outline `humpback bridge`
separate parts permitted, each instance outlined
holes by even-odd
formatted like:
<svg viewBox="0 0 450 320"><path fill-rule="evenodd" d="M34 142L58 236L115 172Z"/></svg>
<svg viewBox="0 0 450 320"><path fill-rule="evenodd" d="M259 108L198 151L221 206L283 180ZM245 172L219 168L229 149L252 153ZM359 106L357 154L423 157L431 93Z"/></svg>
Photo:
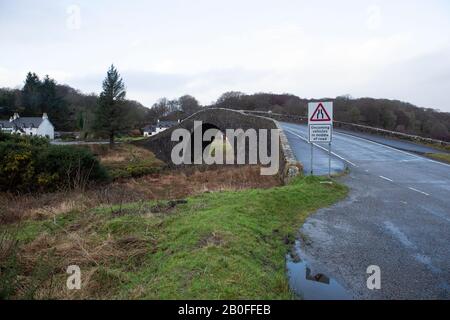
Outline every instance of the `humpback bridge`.
<svg viewBox="0 0 450 320"><path fill-rule="evenodd" d="M158 158L167 164L172 167L176 167L171 158L172 150L181 141L172 141L171 137L174 130L181 128L185 129L191 133L189 138L193 141L194 129L194 121L202 121L202 136L208 129L215 129L220 131L225 136L227 130L241 130L246 131L253 128L256 132L259 147L260 133L259 129L268 129L269 131L266 145L267 147L267 154L270 155L271 146L270 129L279 129L279 155L278 174L285 183L290 178L302 172L302 166L295 158L287 141L287 139L277 121L266 117L249 114L239 111L229 109L215 108L209 108L194 114L187 118L177 125L158 134L142 142L143 146L153 151ZM246 164L248 164L249 144L245 143ZM234 148L233 152L236 160L237 153L244 151ZM203 142L202 148L205 149L212 141L210 142ZM257 163L262 164L259 156L257 156Z"/></svg>

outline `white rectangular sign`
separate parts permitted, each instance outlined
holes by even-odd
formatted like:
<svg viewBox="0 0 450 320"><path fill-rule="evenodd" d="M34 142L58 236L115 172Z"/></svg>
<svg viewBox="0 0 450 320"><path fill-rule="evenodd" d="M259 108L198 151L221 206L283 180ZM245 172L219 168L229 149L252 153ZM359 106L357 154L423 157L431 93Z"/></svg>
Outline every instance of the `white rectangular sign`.
<svg viewBox="0 0 450 320"><path fill-rule="evenodd" d="M308 104L308 116L309 138L309 142L331 142L332 138L333 124L333 102L312 102Z"/></svg>
<svg viewBox="0 0 450 320"><path fill-rule="evenodd" d="M324 125L309 125L309 141L312 142L316 142L320 143L331 142L332 134L332 125L328 124Z"/></svg>

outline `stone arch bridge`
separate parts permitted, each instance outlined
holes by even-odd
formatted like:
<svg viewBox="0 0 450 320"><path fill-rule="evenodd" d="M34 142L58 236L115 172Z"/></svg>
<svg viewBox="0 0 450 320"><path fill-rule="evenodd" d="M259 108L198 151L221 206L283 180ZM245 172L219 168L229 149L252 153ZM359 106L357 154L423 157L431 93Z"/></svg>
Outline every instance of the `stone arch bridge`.
<svg viewBox="0 0 450 320"><path fill-rule="evenodd" d="M257 134L258 146L260 138L259 129L269 129L269 136L270 136L270 129L279 129L279 141L278 174L285 183L290 178L302 172L302 166L295 158L283 132L277 121L266 117L250 114L235 110L218 108L207 108L190 116L177 125L145 140L139 143L141 145L151 150L161 160L172 167L178 167L172 161L171 156L173 148L181 141L172 141L172 134L176 129L181 128L186 129L190 134L189 139L193 140L194 132L194 121L201 121L202 125L202 136L209 129L216 129L225 135L227 129L247 131L254 128ZM271 152L270 138L266 136L268 156ZM204 149L212 142L202 142L202 148ZM238 151L236 147L233 151L236 159ZM260 157L258 155L257 163L262 164ZM245 143L246 150L248 154L248 143ZM246 163L249 160L247 156ZM188 165L184 164L181 167Z"/></svg>

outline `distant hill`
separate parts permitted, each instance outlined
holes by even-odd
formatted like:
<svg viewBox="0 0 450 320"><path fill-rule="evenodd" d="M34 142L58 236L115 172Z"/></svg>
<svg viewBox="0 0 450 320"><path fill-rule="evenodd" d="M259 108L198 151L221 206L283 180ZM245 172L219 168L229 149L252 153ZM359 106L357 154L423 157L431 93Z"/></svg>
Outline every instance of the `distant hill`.
<svg viewBox="0 0 450 320"><path fill-rule="evenodd" d="M406 133L448 141L450 141L450 113L442 112L428 108L421 108L408 103L395 100L365 98L353 99L347 96L333 98L324 98L319 100L334 101L334 116L335 120L360 124ZM318 100L311 100L305 99L289 94L282 94L260 93L249 95L238 92L227 92L220 97L211 107L218 107L242 110L269 111L276 113L306 116L308 102Z"/></svg>
<svg viewBox="0 0 450 320"><path fill-rule="evenodd" d="M22 89L0 89L0 119L8 119L14 112L18 112L23 116L41 116L43 112L47 112L51 120L59 131L78 131L89 132L93 119L93 113L97 105L98 96L94 94L85 94L67 85L60 85L48 77L41 80L35 74L29 73ZM360 124L448 141L450 141L450 113L441 112L428 108L421 108L405 102L394 100L366 98L353 99L347 95L335 98L324 98L320 100L330 100L334 102L334 114L335 120ZM306 116L308 102L313 101L290 94L257 93L249 95L239 92L226 92L213 104L205 107L217 107L241 110L270 111L276 113ZM157 119L174 120L183 119L202 108L194 97L186 95L172 101L163 97L149 108L136 101L126 100L125 105L127 111L124 120L128 125L129 130L139 129L148 124L155 124Z"/></svg>
<svg viewBox="0 0 450 320"><path fill-rule="evenodd" d="M0 119L9 119L16 111L22 116L42 116L43 111L47 113L51 121L55 126L57 131L80 131L90 136L94 117L94 111L97 107L98 95L94 94L86 94L67 85L62 85L47 76L42 80L34 73L29 72L26 78L23 88L19 89L0 88ZM146 124L155 124L158 119L165 120L174 120L183 119L201 108L197 100L193 96L185 95L177 99L169 100L163 97L149 108L136 101L126 99L123 107L127 109L123 120L127 127L128 132L143 128Z"/></svg>
<svg viewBox="0 0 450 320"><path fill-rule="evenodd" d="M67 85L56 84L52 79L46 80L36 84L31 88L27 88L27 84L21 89L16 89L0 88L0 119L8 119L14 112L18 112L22 116L41 116L43 112L47 112L50 119L58 131L88 131L93 120L93 113L97 105L98 96L95 94L85 94ZM126 100L124 106L127 110L125 121L129 124L130 129L137 129L143 127L147 122L157 121L150 109L136 101ZM46 88L45 81L50 81Z"/></svg>

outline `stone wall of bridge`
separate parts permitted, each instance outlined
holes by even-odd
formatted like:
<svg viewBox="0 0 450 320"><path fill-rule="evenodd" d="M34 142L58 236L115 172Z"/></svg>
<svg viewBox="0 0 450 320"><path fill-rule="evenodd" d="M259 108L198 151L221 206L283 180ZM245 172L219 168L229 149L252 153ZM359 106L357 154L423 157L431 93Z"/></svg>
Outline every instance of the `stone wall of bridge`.
<svg viewBox="0 0 450 320"><path fill-rule="evenodd" d="M166 130L139 143L141 145L151 150L159 159L163 161L169 166L173 168L188 166L188 164L178 165L173 164L171 158L172 149L180 142L171 140L172 132L178 128L183 128L187 130L192 134L194 130L194 121L201 121L204 128L214 128L220 130L224 135L227 129L241 129L245 131L249 129L255 129L259 138L259 129L279 129L280 135L279 162L279 176L285 182L297 175L302 173L302 165L296 160L288 143L286 136L276 120L267 117L251 114L247 114L241 111L227 109L213 108L209 108L196 113L185 119L176 126ZM270 154L270 139L268 139L268 148ZM248 144L246 144L246 153L248 156ZM235 160L237 155L235 153Z"/></svg>

